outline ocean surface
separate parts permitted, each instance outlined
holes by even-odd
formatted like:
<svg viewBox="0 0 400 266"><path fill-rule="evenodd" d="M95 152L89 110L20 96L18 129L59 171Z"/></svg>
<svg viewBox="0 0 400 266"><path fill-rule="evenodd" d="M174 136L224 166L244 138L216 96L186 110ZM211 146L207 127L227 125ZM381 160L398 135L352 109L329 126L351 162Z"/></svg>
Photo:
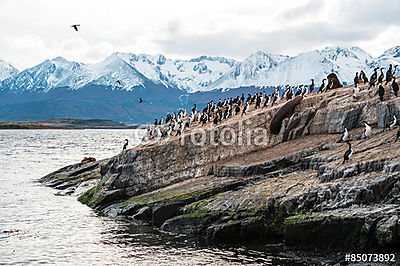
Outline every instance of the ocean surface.
<svg viewBox="0 0 400 266"><path fill-rule="evenodd" d="M263 246L255 248L236 246L210 246L198 239L186 236L165 234L150 226L139 225L123 219L113 219L101 216L88 207L78 202L76 198L71 196L55 196L57 190L43 186L36 181L43 176L64 166L78 162L86 156L92 156L98 159L108 158L121 151L125 138L130 140L130 147L138 143L141 132L136 130L0 130L0 264L46 264L69 265L241 265L245 264L256 265L302 265L301 260L295 255L282 252L274 247Z"/></svg>

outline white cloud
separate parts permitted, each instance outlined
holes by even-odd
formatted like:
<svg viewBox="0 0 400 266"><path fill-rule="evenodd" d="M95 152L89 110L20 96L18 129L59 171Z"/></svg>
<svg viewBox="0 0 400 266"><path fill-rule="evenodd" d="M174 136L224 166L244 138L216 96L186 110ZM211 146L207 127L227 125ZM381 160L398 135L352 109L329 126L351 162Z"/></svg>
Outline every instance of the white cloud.
<svg viewBox="0 0 400 266"><path fill-rule="evenodd" d="M96 62L115 51L156 54L161 53L174 58L187 58L205 54L226 56L241 59L258 50L275 53L294 54L329 45L358 45L376 56L392 46L400 45L400 39L393 33L400 28L399 16L400 8L396 0L370 1L322 0L286 0L276 1L254 0L242 1L216 0L191 1L177 0L163 1L149 0L145 1L103 0L94 1L68 0L0 0L0 58L27 66L35 65L48 58L62 56L68 59L83 62ZM69 26L76 23L82 24L78 33Z"/></svg>

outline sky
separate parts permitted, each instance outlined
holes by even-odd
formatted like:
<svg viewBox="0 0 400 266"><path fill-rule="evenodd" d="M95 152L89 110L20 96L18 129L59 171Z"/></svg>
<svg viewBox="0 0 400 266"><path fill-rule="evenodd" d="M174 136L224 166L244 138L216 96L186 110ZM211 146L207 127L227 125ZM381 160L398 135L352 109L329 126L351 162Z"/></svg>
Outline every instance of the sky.
<svg viewBox="0 0 400 266"><path fill-rule="evenodd" d="M400 45L400 5L398 0L281 0L277 1L257 0L238 1L234 0L205 0L199 1L177 0L145 1L127 0L0 0L0 58L9 62L21 70L38 64L45 60L60 56L69 60L88 63L98 62L114 52L124 52L154 54L162 54L171 59L190 59L201 55L220 56L241 60L260 50L269 53L277 53L293 56L299 53L335 45L350 47L359 46L373 56L378 56L391 47ZM71 28L73 24L81 24L78 33Z"/></svg>

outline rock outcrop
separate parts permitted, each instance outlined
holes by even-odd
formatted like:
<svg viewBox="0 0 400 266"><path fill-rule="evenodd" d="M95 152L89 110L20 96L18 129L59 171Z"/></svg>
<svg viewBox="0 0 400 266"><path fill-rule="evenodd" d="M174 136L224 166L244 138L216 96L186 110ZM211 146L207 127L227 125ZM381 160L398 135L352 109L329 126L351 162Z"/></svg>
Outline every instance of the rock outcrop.
<svg viewBox="0 0 400 266"><path fill-rule="evenodd" d="M394 143L397 130L383 130L393 116L399 117L400 100L387 90L385 101L381 102L374 96L375 92L362 85L358 101L352 99L352 88L341 88L322 94L311 94L298 103L294 114L283 121L278 135L272 135L268 129L273 118L282 105L271 108L250 110L243 120L238 116L227 120L218 126L204 127L198 126L180 137L172 137L161 142L145 143L106 160L68 166L43 178L44 183L70 194L75 193L80 201L104 214L111 216L123 215L132 219L144 220L169 232L200 235L210 241L220 242L245 241L283 241L288 245L346 250L397 249L400 241L400 142ZM349 131L354 154L348 163L342 164L346 144L336 142L346 127ZM367 139L362 138L363 120L374 126L372 136Z"/></svg>

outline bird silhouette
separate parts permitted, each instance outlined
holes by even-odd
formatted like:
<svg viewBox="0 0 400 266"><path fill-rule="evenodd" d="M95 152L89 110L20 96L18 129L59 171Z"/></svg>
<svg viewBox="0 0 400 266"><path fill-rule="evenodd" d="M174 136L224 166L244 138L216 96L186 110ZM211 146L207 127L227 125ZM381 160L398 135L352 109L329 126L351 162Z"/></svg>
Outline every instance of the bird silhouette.
<svg viewBox="0 0 400 266"><path fill-rule="evenodd" d="M122 86L122 84L119 80L115 81L117 82L119 86Z"/></svg>
<svg viewBox="0 0 400 266"><path fill-rule="evenodd" d="M128 139L125 139L126 142L123 147L123 150L126 150L128 145Z"/></svg>
<svg viewBox="0 0 400 266"><path fill-rule="evenodd" d="M142 98L139 98L139 103L140 103L144 102Z"/></svg>
<svg viewBox="0 0 400 266"><path fill-rule="evenodd" d="M78 26L80 26L80 24L75 24L70 26L72 27L76 30L74 31L78 31Z"/></svg>

